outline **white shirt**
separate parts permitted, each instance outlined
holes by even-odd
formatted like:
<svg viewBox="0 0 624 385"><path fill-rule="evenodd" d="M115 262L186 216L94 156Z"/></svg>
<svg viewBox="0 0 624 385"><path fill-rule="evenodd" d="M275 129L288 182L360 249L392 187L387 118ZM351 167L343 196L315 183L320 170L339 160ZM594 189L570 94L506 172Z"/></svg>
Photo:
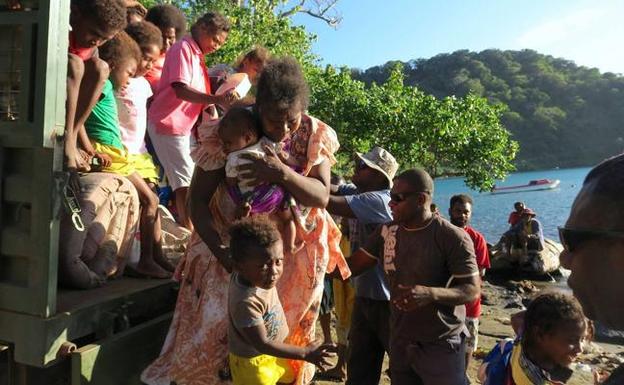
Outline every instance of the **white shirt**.
<svg viewBox="0 0 624 385"><path fill-rule="evenodd" d="M120 130L122 142L130 154L142 154L147 152L145 145L145 138L147 123L147 99L152 96L152 91L149 82L142 76L137 78L130 78L128 85L125 89L115 93L117 104Z"/></svg>

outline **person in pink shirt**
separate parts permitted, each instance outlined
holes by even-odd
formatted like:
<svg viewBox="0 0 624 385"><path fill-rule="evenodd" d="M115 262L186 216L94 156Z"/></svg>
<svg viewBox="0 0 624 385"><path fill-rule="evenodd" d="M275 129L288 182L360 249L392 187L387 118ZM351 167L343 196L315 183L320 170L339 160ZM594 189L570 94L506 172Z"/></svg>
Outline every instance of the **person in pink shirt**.
<svg viewBox="0 0 624 385"><path fill-rule="evenodd" d="M167 53L162 75L152 103L148 111L148 132L158 158L164 170L174 195L179 222L188 229L192 229L186 206L186 196L194 168L194 163L190 156L191 148L191 133L206 106L214 103L227 107L234 99L231 93L220 95L212 95L204 56L218 50L226 41L230 27L229 21L223 16L217 13L209 12L200 18L191 28L191 35L186 36L172 46Z"/></svg>

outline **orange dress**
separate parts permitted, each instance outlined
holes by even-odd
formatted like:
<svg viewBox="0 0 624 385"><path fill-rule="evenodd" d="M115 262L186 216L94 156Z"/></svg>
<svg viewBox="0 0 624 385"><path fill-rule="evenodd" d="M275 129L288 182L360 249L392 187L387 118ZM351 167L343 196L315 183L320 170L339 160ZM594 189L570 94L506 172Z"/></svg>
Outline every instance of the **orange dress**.
<svg viewBox="0 0 624 385"><path fill-rule="evenodd" d="M141 375L142 381L150 385L169 385L171 380L181 385L212 385L223 384L217 372L226 365L227 349L227 296L229 276L200 237L195 232L191 238L187 251L176 269L175 277L181 284L173 320L160 355ZM315 329L322 293L325 272L338 268L345 278L351 275L339 246L341 232L325 209L311 208L304 209L297 223L297 241L303 241L305 246L294 255L285 254L283 274L277 288L286 316L290 332L286 342L298 345L305 345L314 339ZM299 129L292 135L289 148L290 155L304 166L304 176L314 166L326 161L335 164L334 154L339 145L333 128L314 118L304 115ZM192 154L197 166L205 170L212 170L224 167L225 159L216 131L217 125L213 121L199 127L199 145ZM223 240L227 242L227 228L234 219L235 206L229 196L223 183L210 201L210 209L215 219L215 225ZM293 367L298 374L296 384L309 384L314 374L314 365L292 360Z"/></svg>

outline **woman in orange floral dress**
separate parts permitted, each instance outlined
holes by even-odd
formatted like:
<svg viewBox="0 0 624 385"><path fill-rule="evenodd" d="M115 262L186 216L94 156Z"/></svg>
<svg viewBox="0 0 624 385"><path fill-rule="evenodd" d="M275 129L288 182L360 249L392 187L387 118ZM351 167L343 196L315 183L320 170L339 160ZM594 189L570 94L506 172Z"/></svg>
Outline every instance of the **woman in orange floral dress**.
<svg viewBox="0 0 624 385"><path fill-rule="evenodd" d="M338 268L345 279L350 274L339 246L341 232L324 208L329 198L330 168L335 162L334 154L339 146L334 130L323 122L305 114L308 100L308 89L299 66L294 59L285 58L271 62L261 74L257 90L256 112L264 135L275 142L281 143L288 156L286 164L270 150L264 159L252 159L250 164L240 167L254 181L279 184L294 197L299 206L297 222L297 240L305 245L294 254L285 254L283 275L278 285L278 292L285 311L290 332L286 342L304 346L314 339L314 330L323 289L323 279L326 272ZM219 371L226 366L227 348L227 291L231 266L228 246L227 229L235 217L235 206L227 192L224 168L225 158L214 122L200 128L200 146L193 152L196 168L190 188L191 215L195 228L187 252L178 265L175 276L181 283L174 318L160 356L142 373L142 380L149 385L169 385L172 380L178 385L209 385L226 383L219 378ZM314 374L314 366L293 360L292 366L298 373L296 384L309 384Z"/></svg>

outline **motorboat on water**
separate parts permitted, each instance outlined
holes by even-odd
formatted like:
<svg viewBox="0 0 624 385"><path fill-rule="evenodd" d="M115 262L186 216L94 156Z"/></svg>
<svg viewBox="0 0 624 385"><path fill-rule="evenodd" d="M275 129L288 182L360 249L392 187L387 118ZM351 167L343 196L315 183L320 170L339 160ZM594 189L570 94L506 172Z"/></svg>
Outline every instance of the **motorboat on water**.
<svg viewBox="0 0 624 385"><path fill-rule="evenodd" d="M544 190L548 190L557 188L560 184L560 180L556 179L540 179L538 180L532 180L527 184L522 185L506 186L499 186L501 187L495 185L491 191L492 194L512 193Z"/></svg>

